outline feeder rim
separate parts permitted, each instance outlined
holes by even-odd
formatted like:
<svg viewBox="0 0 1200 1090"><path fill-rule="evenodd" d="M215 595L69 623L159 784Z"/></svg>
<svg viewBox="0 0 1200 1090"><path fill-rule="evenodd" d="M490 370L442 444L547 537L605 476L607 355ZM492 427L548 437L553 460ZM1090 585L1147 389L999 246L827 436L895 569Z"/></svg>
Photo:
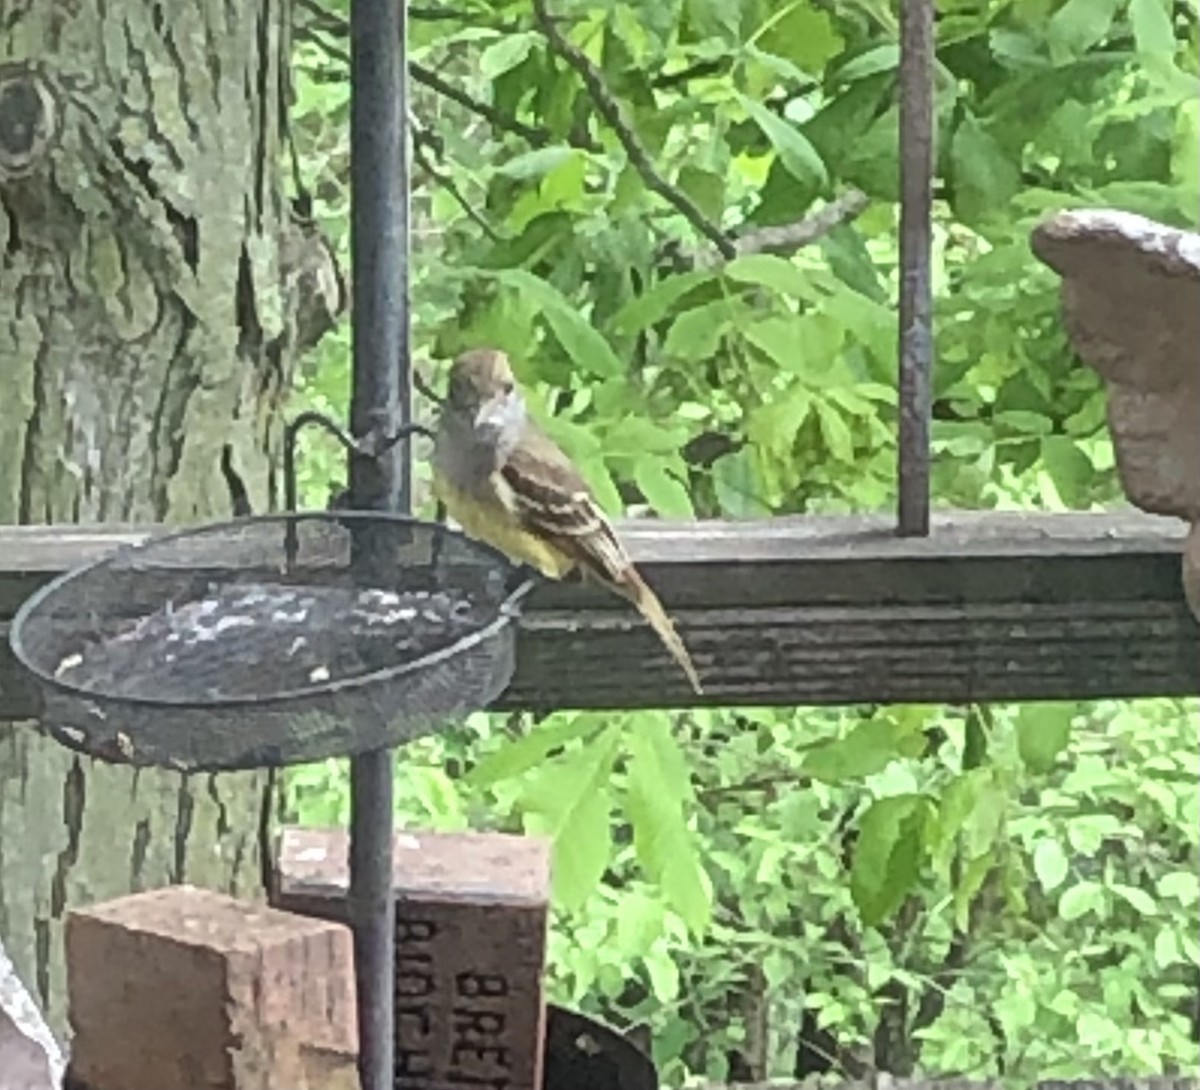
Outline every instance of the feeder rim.
<svg viewBox="0 0 1200 1090"><path fill-rule="evenodd" d="M332 522L384 522L435 529L466 541L496 558L498 567L513 570L517 567L500 551L441 523L395 512L342 509L331 511L276 512L196 525L119 546L110 553L55 577L24 601L13 616L8 642L17 661L42 684L76 699L154 709L178 709L204 712L261 706L265 704L311 699L380 684L437 664L462 653L489 639L518 618L518 606L536 585L535 577L526 578L499 603L496 617L482 627L420 658L363 675L256 696L221 697L210 700L181 699L104 693L71 684L31 663L23 645L23 628L31 613L62 587L127 554L223 528L231 528L253 523L317 521Z"/></svg>

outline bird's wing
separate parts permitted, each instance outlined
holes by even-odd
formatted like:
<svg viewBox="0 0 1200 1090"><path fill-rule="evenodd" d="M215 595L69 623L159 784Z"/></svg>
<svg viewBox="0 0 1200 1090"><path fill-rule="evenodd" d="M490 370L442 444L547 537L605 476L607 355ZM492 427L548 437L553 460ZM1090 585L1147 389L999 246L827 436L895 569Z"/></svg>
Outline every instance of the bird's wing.
<svg viewBox="0 0 1200 1090"><path fill-rule="evenodd" d="M657 596L637 572L609 520L598 505L578 469L550 438L531 425L498 473L507 491L510 508L531 535L548 542L599 582L634 603L685 672L695 692L703 691L689 654Z"/></svg>
<svg viewBox="0 0 1200 1090"><path fill-rule="evenodd" d="M631 564L613 528L576 467L549 437L530 429L500 469L500 476L510 489L515 512L530 531L550 540L592 574L606 582L621 583Z"/></svg>

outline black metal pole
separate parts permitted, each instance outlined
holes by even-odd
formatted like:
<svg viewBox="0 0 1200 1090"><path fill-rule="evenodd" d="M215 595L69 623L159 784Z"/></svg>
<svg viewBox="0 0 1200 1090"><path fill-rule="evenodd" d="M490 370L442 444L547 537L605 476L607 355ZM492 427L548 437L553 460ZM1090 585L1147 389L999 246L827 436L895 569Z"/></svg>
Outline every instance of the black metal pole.
<svg viewBox="0 0 1200 1090"><path fill-rule="evenodd" d="M411 510L411 473L406 444L396 444L381 452L386 438L409 421L411 406L408 287L409 200L406 26L405 0L351 0L351 206L353 377L350 430L367 452L350 455L350 504L357 509ZM394 972L395 901L393 891L393 751L385 750L353 758L351 769L350 870L349 907L354 936L359 1032L361 1090L391 1090L394 1080Z"/></svg>
<svg viewBox="0 0 1200 1090"><path fill-rule="evenodd" d="M901 46L899 132L901 213L900 217L899 400L898 533L905 536L924 536L930 531L930 426L932 402L932 362L933 354L931 273L932 199L935 135L934 88L934 0L902 0L900 16Z"/></svg>

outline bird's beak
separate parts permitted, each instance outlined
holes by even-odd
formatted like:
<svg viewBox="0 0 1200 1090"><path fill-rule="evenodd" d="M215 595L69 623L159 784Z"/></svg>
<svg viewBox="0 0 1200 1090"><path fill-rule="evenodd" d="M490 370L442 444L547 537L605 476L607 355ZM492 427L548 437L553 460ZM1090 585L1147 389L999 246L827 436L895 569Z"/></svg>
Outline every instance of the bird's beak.
<svg viewBox="0 0 1200 1090"><path fill-rule="evenodd" d="M481 405L476 414L474 423L477 431L495 433L502 431L507 420L508 398L503 394L498 392Z"/></svg>

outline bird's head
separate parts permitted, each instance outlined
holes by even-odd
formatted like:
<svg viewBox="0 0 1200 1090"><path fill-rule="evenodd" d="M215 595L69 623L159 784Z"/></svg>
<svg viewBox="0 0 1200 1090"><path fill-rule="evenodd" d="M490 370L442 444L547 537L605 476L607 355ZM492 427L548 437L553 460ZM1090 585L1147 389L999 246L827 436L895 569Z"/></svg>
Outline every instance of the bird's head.
<svg viewBox="0 0 1200 1090"><path fill-rule="evenodd" d="M506 354L496 349L479 348L466 351L455 359L450 369L446 407L461 421L469 424L477 439L486 443L515 441L525 420L525 405Z"/></svg>

